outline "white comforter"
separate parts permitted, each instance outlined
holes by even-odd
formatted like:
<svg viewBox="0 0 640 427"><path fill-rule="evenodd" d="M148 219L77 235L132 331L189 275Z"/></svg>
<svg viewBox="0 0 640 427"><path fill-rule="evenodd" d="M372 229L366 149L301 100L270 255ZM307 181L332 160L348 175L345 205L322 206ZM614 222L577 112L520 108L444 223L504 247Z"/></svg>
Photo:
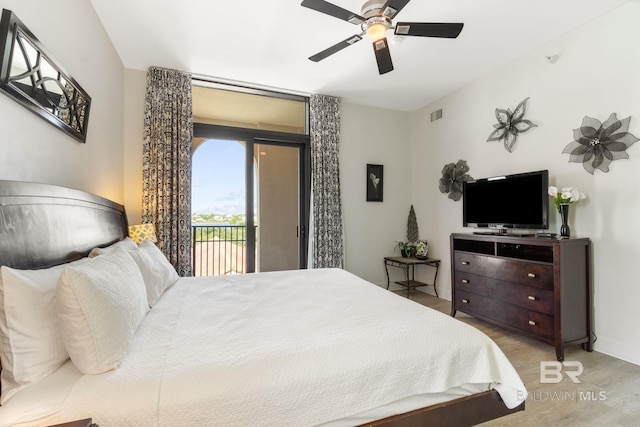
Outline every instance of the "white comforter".
<svg viewBox="0 0 640 427"><path fill-rule="evenodd" d="M148 313L119 369L101 375L81 377L70 393L60 414L63 419L91 417L103 427L132 425L147 426L213 425L218 426L311 426L346 417L417 394L439 392L466 384L493 384L509 408L518 405L526 396L525 388L514 369L494 342L472 327L384 290L342 270L329 269L267 273L220 277L180 279Z"/></svg>

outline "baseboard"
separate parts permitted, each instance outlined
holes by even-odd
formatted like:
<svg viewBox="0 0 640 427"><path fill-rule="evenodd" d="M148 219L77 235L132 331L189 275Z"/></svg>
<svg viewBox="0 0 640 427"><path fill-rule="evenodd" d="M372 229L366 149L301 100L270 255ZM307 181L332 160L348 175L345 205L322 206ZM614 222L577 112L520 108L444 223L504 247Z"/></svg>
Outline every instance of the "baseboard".
<svg viewBox="0 0 640 427"><path fill-rule="evenodd" d="M640 366L640 345L627 341L623 343L608 339L605 337L599 336L594 346L594 350L612 357Z"/></svg>

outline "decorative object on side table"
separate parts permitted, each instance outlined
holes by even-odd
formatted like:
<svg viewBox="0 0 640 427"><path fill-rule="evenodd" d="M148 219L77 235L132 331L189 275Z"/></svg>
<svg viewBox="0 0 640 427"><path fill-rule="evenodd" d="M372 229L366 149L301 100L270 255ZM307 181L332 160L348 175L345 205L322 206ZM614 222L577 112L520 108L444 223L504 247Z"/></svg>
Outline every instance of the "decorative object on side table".
<svg viewBox="0 0 640 427"><path fill-rule="evenodd" d="M31 31L9 10L3 9L0 24L0 89L19 103L73 137L82 143L86 142L87 129L91 100L90 96L50 54Z"/></svg>
<svg viewBox="0 0 640 427"><path fill-rule="evenodd" d="M428 251L428 245L427 241L423 240L418 242L416 246L416 250L415 257L418 259L422 260L426 260L427 259Z"/></svg>
<svg viewBox="0 0 640 427"><path fill-rule="evenodd" d="M410 247L408 242L401 241L397 243L396 247L400 249L401 256L406 258L410 256Z"/></svg>
<svg viewBox="0 0 640 427"><path fill-rule="evenodd" d="M605 173L609 171L609 164L614 160L630 158L625 150L639 139L627 131L631 116L621 120L617 119L616 113L612 113L608 119L603 123L596 119L587 116L583 118L582 126L574 131L574 140L564 148L563 153L570 154L569 162L582 163L585 170L594 175L595 169L599 169Z"/></svg>
<svg viewBox="0 0 640 427"><path fill-rule="evenodd" d="M415 256L416 252L416 246L418 242L419 238L419 230L416 216L413 204L411 205L410 210L407 221L407 242L409 246L409 256Z"/></svg>
<svg viewBox="0 0 640 427"><path fill-rule="evenodd" d="M464 181L470 180L474 179L468 174L469 170L466 160L458 160L458 163L449 163L444 166L442 172L442 176L439 181L439 189L441 193L448 194L448 198L458 202L462 196L462 185Z"/></svg>
<svg viewBox="0 0 640 427"><path fill-rule="evenodd" d="M367 197L366 201L383 202L383 165L367 164Z"/></svg>
<svg viewBox="0 0 640 427"><path fill-rule="evenodd" d="M555 186L550 186L548 190L549 195L553 198L553 202L561 216L562 222L560 232L560 236L564 238L570 238L570 228L568 224L569 205L587 197L576 188L572 187L565 187L559 192Z"/></svg>
<svg viewBox="0 0 640 427"><path fill-rule="evenodd" d="M419 239L419 230L416 216L413 204L411 205L410 210L407 221L407 241L401 241L395 246L399 248L403 257L412 257L416 255L417 247L420 242Z"/></svg>
<svg viewBox="0 0 640 427"><path fill-rule="evenodd" d="M487 141L503 141L505 148L511 153L517 141L518 134L525 132L531 128L537 126L529 120L523 118L526 111L526 101L530 98L525 98L512 113L510 109L505 110L496 108L495 113L498 123L493 125L495 129L488 138Z"/></svg>
<svg viewBox="0 0 640 427"><path fill-rule="evenodd" d="M411 205L410 210L408 217L407 224L407 238L408 242L417 242L419 238L419 230L416 216L415 211L413 205Z"/></svg>

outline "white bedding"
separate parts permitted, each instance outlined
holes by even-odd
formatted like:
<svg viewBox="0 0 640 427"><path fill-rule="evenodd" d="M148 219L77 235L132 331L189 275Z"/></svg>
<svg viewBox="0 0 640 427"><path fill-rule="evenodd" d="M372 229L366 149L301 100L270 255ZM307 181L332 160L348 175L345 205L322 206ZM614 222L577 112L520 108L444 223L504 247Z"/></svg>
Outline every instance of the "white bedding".
<svg viewBox="0 0 640 427"><path fill-rule="evenodd" d="M494 342L474 328L382 289L341 270L329 269L280 272L205 278L183 278L166 292L143 320L125 357L117 370L94 376L79 376L55 415L59 421L91 417L103 427L132 425L143 426L213 425L220 426L311 426L343 420L398 401L406 402L425 394L449 392L454 396L463 389L470 392L495 387L509 408L515 407L526 398L525 388L514 369ZM406 405L400 410L390 405L390 411L406 411Z"/></svg>

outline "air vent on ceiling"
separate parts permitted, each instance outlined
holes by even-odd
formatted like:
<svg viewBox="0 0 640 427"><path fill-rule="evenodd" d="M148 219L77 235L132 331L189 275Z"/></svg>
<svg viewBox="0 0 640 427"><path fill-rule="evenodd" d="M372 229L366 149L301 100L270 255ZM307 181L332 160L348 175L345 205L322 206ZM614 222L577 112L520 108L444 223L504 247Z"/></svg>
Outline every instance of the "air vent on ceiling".
<svg viewBox="0 0 640 427"><path fill-rule="evenodd" d="M431 122L441 119L443 115L442 109L440 109L431 113Z"/></svg>

